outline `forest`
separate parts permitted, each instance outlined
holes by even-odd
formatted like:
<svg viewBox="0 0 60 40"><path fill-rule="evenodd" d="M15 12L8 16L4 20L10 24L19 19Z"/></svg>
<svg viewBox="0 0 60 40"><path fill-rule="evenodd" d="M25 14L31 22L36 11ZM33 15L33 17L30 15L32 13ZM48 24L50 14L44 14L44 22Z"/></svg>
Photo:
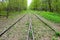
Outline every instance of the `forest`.
<svg viewBox="0 0 60 40"><path fill-rule="evenodd" d="M13 11L11 12L16 11L26 10L27 8L27 0L3 0L1 1L0 2L0 15L6 15L8 18L9 12Z"/></svg>
<svg viewBox="0 0 60 40"><path fill-rule="evenodd" d="M2 0L0 3L0 10L7 10L5 9L12 10L22 10L27 8L27 0L22 1L24 0ZM1 9L1 7L2 7L2 8Z"/></svg>
<svg viewBox="0 0 60 40"><path fill-rule="evenodd" d="M32 2L30 8L36 10L41 10L53 12L60 12L59 9L60 11L60 0L32 0Z"/></svg>

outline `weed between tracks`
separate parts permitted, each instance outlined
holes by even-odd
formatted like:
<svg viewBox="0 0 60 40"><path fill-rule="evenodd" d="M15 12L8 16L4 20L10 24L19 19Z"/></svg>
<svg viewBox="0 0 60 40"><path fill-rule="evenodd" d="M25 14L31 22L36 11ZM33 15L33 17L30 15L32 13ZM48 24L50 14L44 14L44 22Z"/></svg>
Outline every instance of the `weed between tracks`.
<svg viewBox="0 0 60 40"><path fill-rule="evenodd" d="M33 39L32 32L32 30L30 30L29 32L29 36L32 40Z"/></svg>
<svg viewBox="0 0 60 40"><path fill-rule="evenodd" d="M26 27L30 26L29 25L28 21L26 24Z"/></svg>
<svg viewBox="0 0 60 40"><path fill-rule="evenodd" d="M54 36L53 35L52 40L58 40L58 38Z"/></svg>
<svg viewBox="0 0 60 40"><path fill-rule="evenodd" d="M60 32L56 32L55 34L56 36L60 36Z"/></svg>
<svg viewBox="0 0 60 40"><path fill-rule="evenodd" d="M33 29L29 30L29 38L32 39L33 39L32 30ZM29 23L27 21L26 26L29 27Z"/></svg>

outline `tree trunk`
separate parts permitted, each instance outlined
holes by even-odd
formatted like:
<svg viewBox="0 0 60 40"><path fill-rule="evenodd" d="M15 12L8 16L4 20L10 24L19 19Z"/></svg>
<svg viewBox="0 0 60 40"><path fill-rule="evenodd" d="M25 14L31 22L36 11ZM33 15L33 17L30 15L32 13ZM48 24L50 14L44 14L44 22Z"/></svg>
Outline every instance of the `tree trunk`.
<svg viewBox="0 0 60 40"><path fill-rule="evenodd" d="M56 11L58 11L58 5L56 4ZM56 0L56 1L56 3L59 1Z"/></svg>
<svg viewBox="0 0 60 40"><path fill-rule="evenodd" d="M48 0L49 10L51 13L52 11L51 4L51 0Z"/></svg>

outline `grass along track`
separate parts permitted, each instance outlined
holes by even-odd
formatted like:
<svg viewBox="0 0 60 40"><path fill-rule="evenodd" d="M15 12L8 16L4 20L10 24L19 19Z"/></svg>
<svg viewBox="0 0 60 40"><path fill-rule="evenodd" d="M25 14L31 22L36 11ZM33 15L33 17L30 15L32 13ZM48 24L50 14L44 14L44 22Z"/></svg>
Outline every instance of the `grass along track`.
<svg viewBox="0 0 60 40"><path fill-rule="evenodd" d="M53 40L53 37L56 37L57 40L59 40L59 37L58 39L55 35L55 32L46 25L36 17L37 16L32 15L32 21L34 34L34 39L37 40ZM56 38L54 38L54 39L55 39Z"/></svg>
<svg viewBox="0 0 60 40"><path fill-rule="evenodd" d="M57 36L60 36L60 30L59 32L60 28L60 27L56 25L53 23L52 23L49 21L40 16L36 14L35 15L36 17L46 25L51 29L54 31Z"/></svg>

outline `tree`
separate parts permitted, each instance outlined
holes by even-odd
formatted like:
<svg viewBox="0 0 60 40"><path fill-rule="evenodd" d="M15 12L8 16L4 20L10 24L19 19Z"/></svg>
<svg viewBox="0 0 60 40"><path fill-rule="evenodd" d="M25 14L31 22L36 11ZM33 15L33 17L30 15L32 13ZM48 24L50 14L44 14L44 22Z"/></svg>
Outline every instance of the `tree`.
<svg viewBox="0 0 60 40"><path fill-rule="evenodd" d="M30 9L41 10L53 12L60 12L60 0L33 0L33 1L30 6Z"/></svg>

